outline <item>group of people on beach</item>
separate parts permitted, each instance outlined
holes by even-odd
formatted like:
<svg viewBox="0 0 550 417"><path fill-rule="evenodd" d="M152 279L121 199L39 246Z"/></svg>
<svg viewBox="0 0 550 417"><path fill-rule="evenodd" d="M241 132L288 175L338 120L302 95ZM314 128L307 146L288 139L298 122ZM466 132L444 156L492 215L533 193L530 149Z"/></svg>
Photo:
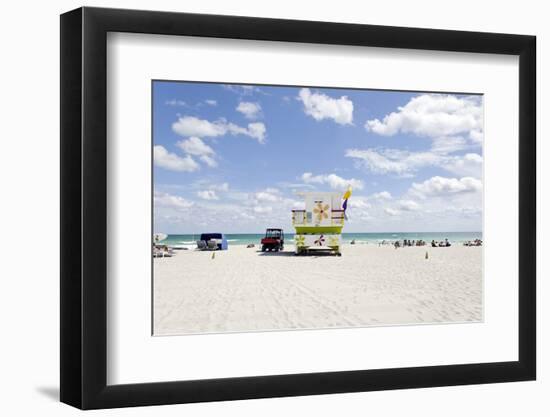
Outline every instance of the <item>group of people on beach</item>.
<svg viewBox="0 0 550 417"><path fill-rule="evenodd" d="M481 239L475 239L472 241L468 241L463 244L465 246L482 246L482 242L483 243Z"/></svg>
<svg viewBox="0 0 550 417"><path fill-rule="evenodd" d="M404 239L402 243L402 245L400 241L395 241L393 245L396 249L400 247L412 247L416 246L418 247L427 245L425 241L421 239L417 240L412 240Z"/></svg>
<svg viewBox="0 0 550 417"><path fill-rule="evenodd" d="M170 247L166 245L157 244L153 244L153 257L158 258L171 257L175 254L174 250Z"/></svg>
<svg viewBox="0 0 550 417"><path fill-rule="evenodd" d="M450 247L451 245L451 244L446 237L444 241L437 242L434 240L432 240L431 245L431 247Z"/></svg>

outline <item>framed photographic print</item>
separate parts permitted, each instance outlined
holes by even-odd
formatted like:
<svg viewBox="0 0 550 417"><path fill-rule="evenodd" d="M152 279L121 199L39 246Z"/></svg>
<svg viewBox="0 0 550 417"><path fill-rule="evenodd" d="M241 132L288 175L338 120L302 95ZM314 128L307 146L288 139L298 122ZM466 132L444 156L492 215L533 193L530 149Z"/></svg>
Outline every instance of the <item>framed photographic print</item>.
<svg viewBox="0 0 550 417"><path fill-rule="evenodd" d="M89 8L83 8L61 15L61 222L61 401L85 409L533 380L536 374L535 37L527 36L226 16Z"/></svg>

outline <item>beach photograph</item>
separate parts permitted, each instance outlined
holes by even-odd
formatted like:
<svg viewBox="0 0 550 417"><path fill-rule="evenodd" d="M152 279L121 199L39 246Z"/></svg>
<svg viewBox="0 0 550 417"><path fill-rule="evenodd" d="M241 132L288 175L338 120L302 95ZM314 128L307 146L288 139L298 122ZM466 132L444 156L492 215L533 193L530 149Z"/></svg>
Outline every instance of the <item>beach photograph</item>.
<svg viewBox="0 0 550 417"><path fill-rule="evenodd" d="M477 94L382 90L304 86L289 86L152 80L153 223L152 228L152 335L165 336L239 332L287 331L380 326L461 324L483 322L483 96Z"/></svg>

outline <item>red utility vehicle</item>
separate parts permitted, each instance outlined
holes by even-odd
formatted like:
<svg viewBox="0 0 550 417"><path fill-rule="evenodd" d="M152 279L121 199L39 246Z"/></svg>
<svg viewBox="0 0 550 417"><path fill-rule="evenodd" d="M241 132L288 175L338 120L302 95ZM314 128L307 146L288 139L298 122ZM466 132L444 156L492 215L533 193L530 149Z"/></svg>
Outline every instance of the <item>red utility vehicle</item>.
<svg viewBox="0 0 550 417"><path fill-rule="evenodd" d="M262 252L269 251L278 251L284 249L284 234L283 229L269 228L266 229L266 233L265 237L261 239L261 248Z"/></svg>

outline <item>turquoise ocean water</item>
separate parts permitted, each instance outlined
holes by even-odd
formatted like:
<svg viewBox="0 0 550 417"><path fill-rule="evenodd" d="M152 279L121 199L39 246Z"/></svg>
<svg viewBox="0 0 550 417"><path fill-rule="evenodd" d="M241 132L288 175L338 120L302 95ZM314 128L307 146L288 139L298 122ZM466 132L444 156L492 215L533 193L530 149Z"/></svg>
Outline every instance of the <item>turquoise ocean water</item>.
<svg viewBox="0 0 550 417"><path fill-rule="evenodd" d="M359 244L377 244L385 240L393 242L397 240L402 241L405 239L410 240L417 240L421 239L427 242L434 240L437 242L442 241L447 238L451 243L458 244L476 239L482 239L482 232L411 232L407 233L343 233L342 236L344 243L348 243L354 240ZM229 246L236 245L259 244L264 234L226 234ZM171 234L162 243L169 245L194 245L201 235L183 234ZM285 243L289 244L293 244L294 233L285 233Z"/></svg>

